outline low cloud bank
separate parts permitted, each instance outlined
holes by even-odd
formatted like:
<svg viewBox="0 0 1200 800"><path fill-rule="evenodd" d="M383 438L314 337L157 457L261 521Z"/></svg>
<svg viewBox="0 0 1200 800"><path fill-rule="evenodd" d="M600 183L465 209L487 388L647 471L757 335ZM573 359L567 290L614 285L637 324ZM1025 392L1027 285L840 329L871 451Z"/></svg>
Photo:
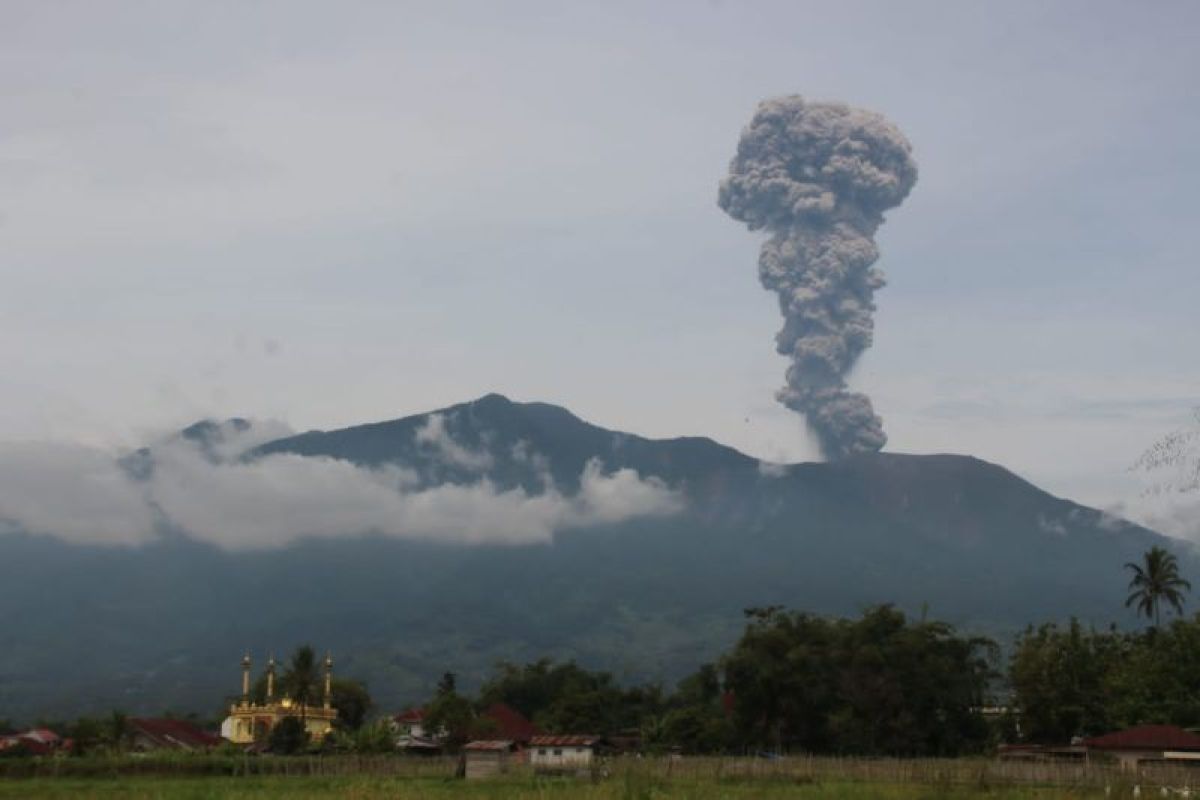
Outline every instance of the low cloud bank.
<svg viewBox="0 0 1200 800"><path fill-rule="evenodd" d="M423 449L429 450L434 456L448 465L478 472L486 470L493 466L493 458L486 451L470 449L458 443L447 429L445 415L438 413L428 415L426 422L416 431L415 442Z"/></svg>
<svg viewBox="0 0 1200 800"><path fill-rule="evenodd" d="M500 488L485 477L469 484L445 484L420 488L417 473L397 465L371 470L335 458L277 454L246 462L232 457L254 441L254 434L225 427L205 442L176 437L154 447L150 469L130 469L130 463L102 450L71 445L29 444L0 446L0 528L52 535L75 543L137 545L157 540L165 528L176 528L196 539L230 549L278 548L300 539L370 534L464 544L524 544L550 541L556 531L678 513L683 507L683 496L660 481L628 469L608 471L596 460L585 465L576 494L564 495L548 480L542 493ZM423 429L421 443L438 450L450 462L482 470L487 454L460 447L437 422Z"/></svg>

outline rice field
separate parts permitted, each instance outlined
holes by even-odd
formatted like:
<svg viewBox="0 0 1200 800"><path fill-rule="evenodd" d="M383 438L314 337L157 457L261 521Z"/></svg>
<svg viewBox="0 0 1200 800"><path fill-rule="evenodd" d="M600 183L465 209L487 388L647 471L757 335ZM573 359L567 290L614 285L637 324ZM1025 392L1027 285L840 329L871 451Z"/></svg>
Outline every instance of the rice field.
<svg viewBox="0 0 1200 800"><path fill-rule="evenodd" d="M353 798L357 800L470 798L580 798L584 800L617 800L783 798L846 800L925 800L929 798L1016 800L1150 796L1200 796L1200 770L1146 771L1137 777L1099 764L1018 764L981 759L853 759L794 757L772 760L728 758L649 759L615 759L584 776L551 778L534 775L524 766L490 779L468 781L454 777L456 762L451 759L420 760L385 756L363 757L259 758L186 756L30 760L19 770L14 759L0 764L0 798L103 798L223 800L241 798Z"/></svg>

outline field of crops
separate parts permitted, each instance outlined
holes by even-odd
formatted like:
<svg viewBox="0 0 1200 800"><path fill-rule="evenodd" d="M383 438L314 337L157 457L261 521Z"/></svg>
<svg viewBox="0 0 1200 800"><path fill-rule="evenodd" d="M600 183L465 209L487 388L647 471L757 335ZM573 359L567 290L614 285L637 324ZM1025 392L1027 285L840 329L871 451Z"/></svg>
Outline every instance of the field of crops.
<svg viewBox="0 0 1200 800"><path fill-rule="evenodd" d="M583 800L637 800L657 798L733 799L740 798L783 798L843 800L924 800L928 798L1019 800L1104 797L1103 792L1027 787L986 788L838 782L752 781L679 779L667 781L620 777L595 783L563 779L539 780L520 775L484 781L358 777L257 776L246 778L197 777L140 777L76 779L39 779L0 782L0 798L115 798L179 800L233 800L243 798L353 798L357 800L438 800L442 798L492 798L579 798Z"/></svg>
<svg viewBox="0 0 1200 800"><path fill-rule="evenodd" d="M753 759L618 759L577 778L535 776L524 766L494 778L468 781L454 777L456 761L390 757L254 758L208 756L123 757L0 761L0 798L145 798L217 800L258 797L435 800L442 798L579 798L586 800L724 799L759 798L924 800L928 798L993 798L997 800L1072 798L1133 797L1137 785L1141 796L1183 795L1185 787L1196 795L1191 771L1146 773L1135 778L1110 766L1013 764L981 759L933 760L790 758L768 761Z"/></svg>

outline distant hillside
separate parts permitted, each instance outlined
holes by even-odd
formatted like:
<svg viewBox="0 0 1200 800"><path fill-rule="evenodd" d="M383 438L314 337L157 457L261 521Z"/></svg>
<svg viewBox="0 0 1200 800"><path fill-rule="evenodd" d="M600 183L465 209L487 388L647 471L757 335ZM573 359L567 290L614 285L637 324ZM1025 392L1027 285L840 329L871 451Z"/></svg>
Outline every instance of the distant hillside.
<svg viewBox="0 0 1200 800"><path fill-rule="evenodd" d="M479 680L496 660L570 656L628 679L672 681L719 653L738 634L745 606L783 604L824 613L852 613L869 604L891 602L980 631L1007 635L1030 622L1076 615L1099 624L1123 619L1124 564L1164 537L1048 494L1000 467L965 456L878 454L835 463L771 467L705 438L653 440L596 427L555 406L488 396L438 412L329 432L316 431L268 442L241 456L249 461L280 452L343 459L365 466L401 465L425 485L488 479L498 486L573 492L588 461L656 477L687 495L687 509L675 516L641 519L560 533L551 544L463 546L371 536L308 541L282 549L228 552L175 535L139 549L68 545L53 539L13 534L0 539L0 718L67 715L116 707L139 713L192 709L214 713L238 684L238 659L245 649L283 654L305 640L336 653L339 670L368 680L375 698L387 709L425 696L443 670L455 670L467 686ZM1195 559L1181 551L1184 574L1200 578ZM138 453L138 473L152 467L153 450ZM202 441L213 429L200 423L186 436Z"/></svg>

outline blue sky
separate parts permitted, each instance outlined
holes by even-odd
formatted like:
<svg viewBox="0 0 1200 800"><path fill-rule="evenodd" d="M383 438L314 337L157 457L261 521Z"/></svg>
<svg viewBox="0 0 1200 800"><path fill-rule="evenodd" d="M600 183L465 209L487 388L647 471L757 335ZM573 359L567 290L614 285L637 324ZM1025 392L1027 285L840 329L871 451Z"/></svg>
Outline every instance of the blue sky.
<svg viewBox="0 0 1200 800"><path fill-rule="evenodd" d="M764 458L798 460L816 455L799 419L772 401L785 367L771 340L780 322L774 299L756 281L758 238L721 213L714 198L741 131L761 98L790 92L885 113L912 140L921 178L878 235L888 286L877 294L876 342L852 379L883 416L893 452L965 452L1001 463L1055 492L1101 506L1131 500L1138 488L1126 469L1157 436L1185 423L1199 400L1195 177L1200 174L1200 5L1188 2L928 3L22 3L0 6L0 386L0 440L59 439L122 445L204 415L280 418L298 429L339 426L427 410L492 391L563 404L596 423L653 436L705 434Z"/></svg>

